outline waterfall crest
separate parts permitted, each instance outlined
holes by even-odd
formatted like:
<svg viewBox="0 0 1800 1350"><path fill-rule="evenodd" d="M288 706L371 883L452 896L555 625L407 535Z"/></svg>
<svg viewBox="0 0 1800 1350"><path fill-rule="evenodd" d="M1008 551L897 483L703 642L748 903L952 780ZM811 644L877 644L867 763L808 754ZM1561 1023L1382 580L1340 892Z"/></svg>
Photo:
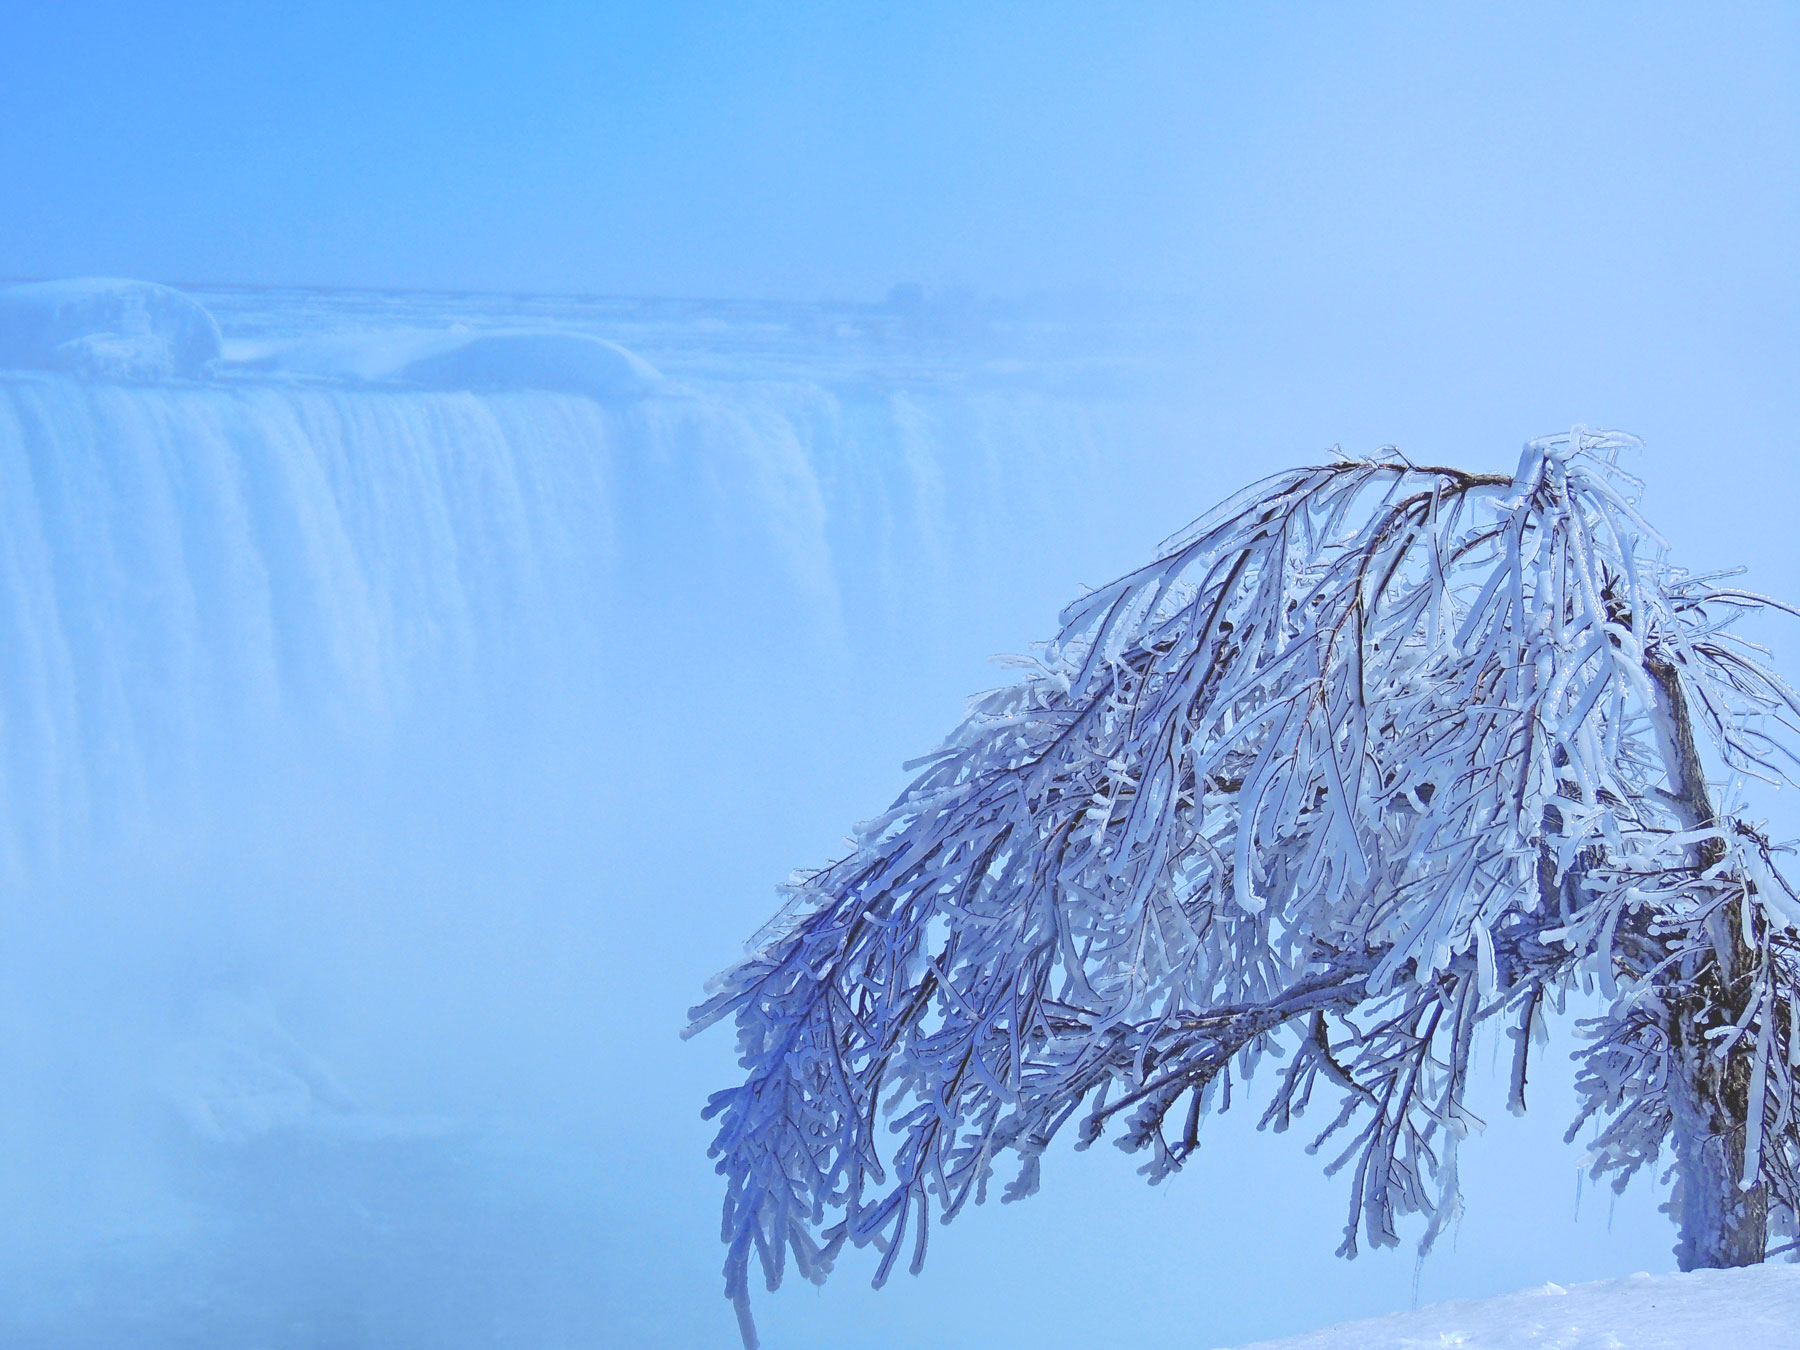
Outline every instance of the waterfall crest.
<svg viewBox="0 0 1800 1350"><path fill-rule="evenodd" d="M1090 418L1056 428L1056 410L1005 397L951 398L903 390L838 392L797 382L680 392L623 406L548 392L430 392L234 383L106 384L50 375L0 377L0 492L7 516L0 554L0 708L0 874L21 880L130 825L146 803L193 790L213 757L275 732L368 734L433 700L516 687L524 655L552 664L572 649L629 660L643 599L654 594L704 620L729 592L841 639L929 617L904 612L917 594L987 580L981 561L1093 469L1097 431Z"/></svg>

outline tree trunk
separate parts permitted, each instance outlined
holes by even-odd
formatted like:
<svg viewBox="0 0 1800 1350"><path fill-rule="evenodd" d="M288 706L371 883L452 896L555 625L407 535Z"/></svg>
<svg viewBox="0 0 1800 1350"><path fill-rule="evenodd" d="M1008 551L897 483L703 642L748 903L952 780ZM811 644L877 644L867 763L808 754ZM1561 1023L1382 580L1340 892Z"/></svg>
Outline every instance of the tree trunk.
<svg viewBox="0 0 1800 1350"><path fill-rule="evenodd" d="M1762 1183L1742 1189L1751 1060L1741 1043L1721 1062L1700 1035L1707 1021L1697 1023L1684 1017L1679 1009L1672 1021L1683 1023L1690 1042L1679 1045L1674 1061L1681 1071L1668 1090L1673 1111L1677 1182L1669 1204L1678 1227L1677 1258L1681 1270L1746 1266L1763 1262L1767 1240L1767 1191Z"/></svg>
<svg viewBox="0 0 1800 1350"><path fill-rule="evenodd" d="M1734 1267L1761 1263L1767 1240L1767 1189L1763 1183L1742 1187L1754 1045L1741 1036L1722 1060L1705 1033L1731 1026L1742 1014L1756 957L1739 924L1727 919L1712 943L1719 964L1679 974L1682 992L1671 1000L1666 1027L1673 1049L1667 1096L1672 1114L1678 1181L1669 1207L1678 1226L1677 1259L1681 1270ZM1657 721L1674 805L1688 829L1709 826L1716 820L1678 673L1673 665L1653 660L1644 666L1665 699ZM1718 862L1722 847L1711 840L1694 848L1690 860L1698 872Z"/></svg>

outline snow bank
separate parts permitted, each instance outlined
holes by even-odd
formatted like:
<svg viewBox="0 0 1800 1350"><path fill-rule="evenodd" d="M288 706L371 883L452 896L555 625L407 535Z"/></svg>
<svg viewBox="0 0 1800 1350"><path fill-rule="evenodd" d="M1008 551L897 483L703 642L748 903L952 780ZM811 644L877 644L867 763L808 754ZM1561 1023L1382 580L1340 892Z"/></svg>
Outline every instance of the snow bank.
<svg viewBox="0 0 1800 1350"><path fill-rule="evenodd" d="M240 372L263 372L362 384L391 384L436 391L530 390L579 394L610 402L645 396L663 383L661 372L637 355L601 337L554 329L472 330L406 329L346 333L298 340L222 343L219 324L203 306L177 290L146 281L79 279L26 284L0 290L0 368L62 371L94 379L140 381Z"/></svg>
<svg viewBox="0 0 1800 1350"><path fill-rule="evenodd" d="M626 349L602 339L574 333L529 331L472 335L447 350L415 360L402 370L405 381L432 388L472 389L521 388L581 394L603 399L638 397L651 391L662 378L654 367Z"/></svg>
<svg viewBox="0 0 1800 1350"><path fill-rule="evenodd" d="M1783 1264L1654 1276L1646 1274L1563 1287L1556 1284L1490 1299L1454 1301L1247 1347L1240 1350L1420 1350L1450 1346L1463 1350L1514 1350L1518 1347L1564 1350L1700 1350L1704 1347L1729 1346L1731 1350L1790 1350L1800 1343L1800 1266Z"/></svg>
<svg viewBox="0 0 1800 1350"><path fill-rule="evenodd" d="M65 371L102 379L140 380L199 376L221 352L220 330L212 315L195 301L175 289L149 282L107 279L79 279L18 285L0 291L0 367Z"/></svg>
<svg viewBox="0 0 1800 1350"><path fill-rule="evenodd" d="M664 378L650 363L612 342L582 334L556 330L445 331L393 330L336 335L235 353L246 367L306 376L367 383L393 383L434 390L533 390L579 394L607 401L640 397L653 391Z"/></svg>

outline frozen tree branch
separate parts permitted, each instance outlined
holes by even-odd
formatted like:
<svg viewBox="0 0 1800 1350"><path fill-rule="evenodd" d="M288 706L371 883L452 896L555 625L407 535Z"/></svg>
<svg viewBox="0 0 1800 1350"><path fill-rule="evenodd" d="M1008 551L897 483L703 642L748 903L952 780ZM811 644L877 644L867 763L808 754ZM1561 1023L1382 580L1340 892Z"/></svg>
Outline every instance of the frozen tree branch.
<svg viewBox="0 0 1800 1350"><path fill-rule="evenodd" d="M1514 476L1356 459L1274 476L1236 495L1164 546L1155 562L1073 603L1020 682L983 696L889 812L859 828L853 854L792 884L788 905L745 962L719 979L691 1029L734 1018L746 1080L711 1099L725 1199L726 1280L749 1339L748 1274L753 1256L774 1288L787 1263L820 1280L845 1242L879 1250L878 1285L904 1250L918 1270L933 1208L947 1221L984 1191L1001 1152L1021 1165L1004 1198L1032 1193L1044 1151L1072 1120L1081 1146L1114 1126L1154 1182L1193 1155L1200 1124L1266 1058L1285 1060L1261 1121L1283 1131L1323 1088L1337 1104L1311 1143L1350 1177L1343 1251L1398 1242L1401 1218L1421 1215L1425 1248L1458 1211L1457 1148L1478 1122L1464 1106L1474 1028L1492 1016L1513 1023L1513 1109L1523 1110L1530 1048L1572 987L1597 986L1610 1000L1583 1060L1584 1117L1606 1116L1592 1165L1622 1183L1675 1139L1684 1263L1760 1259L1770 1213L1791 1229L1796 1202L1795 898L1769 841L1706 778L1702 742L1734 782L1786 780L1800 700L1728 626L1771 601L1672 569L1616 461L1629 437L1577 432L1529 445Z"/></svg>

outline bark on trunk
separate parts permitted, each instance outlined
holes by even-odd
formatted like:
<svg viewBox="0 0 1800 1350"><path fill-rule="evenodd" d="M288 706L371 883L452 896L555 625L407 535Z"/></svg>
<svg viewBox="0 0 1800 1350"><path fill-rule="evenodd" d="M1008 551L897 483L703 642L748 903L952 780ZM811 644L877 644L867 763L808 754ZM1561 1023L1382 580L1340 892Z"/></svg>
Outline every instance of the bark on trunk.
<svg viewBox="0 0 1800 1350"><path fill-rule="evenodd" d="M1751 1068L1747 1054L1735 1051L1722 1063L1698 1036L1695 1023L1687 1023L1694 1041L1680 1046L1675 1062L1682 1072L1680 1081L1670 1085L1678 1179L1671 1203L1678 1226L1677 1259L1681 1270L1746 1266L1763 1261L1767 1243L1767 1193L1764 1184L1741 1188L1746 1140L1747 1102Z"/></svg>
<svg viewBox="0 0 1800 1350"><path fill-rule="evenodd" d="M1671 1065L1676 1081L1669 1083L1678 1182L1670 1203L1679 1233L1675 1252L1681 1270L1745 1266L1763 1261L1767 1242L1767 1190L1763 1183L1742 1187L1753 1050L1741 1037L1722 1060L1705 1033L1731 1026L1743 1011L1756 958L1738 923L1728 921L1714 943L1716 962L1702 971L1682 971L1683 994L1670 1002L1666 1031L1674 1048ZM1673 666L1652 660L1645 667L1666 701L1658 720L1674 803L1688 829L1711 825L1716 819L1679 677ZM1691 862L1701 871L1723 855L1717 843L1699 845Z"/></svg>

